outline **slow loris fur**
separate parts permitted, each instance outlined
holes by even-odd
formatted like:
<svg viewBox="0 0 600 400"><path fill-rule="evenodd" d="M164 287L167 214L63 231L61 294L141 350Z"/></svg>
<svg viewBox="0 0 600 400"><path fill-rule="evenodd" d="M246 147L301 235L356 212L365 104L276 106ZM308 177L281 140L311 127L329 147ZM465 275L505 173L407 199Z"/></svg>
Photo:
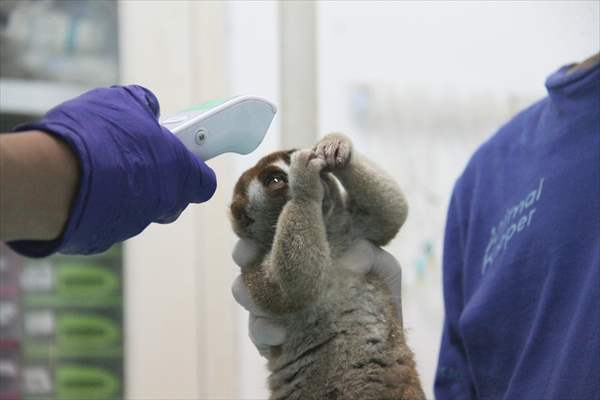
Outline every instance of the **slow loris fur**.
<svg viewBox="0 0 600 400"><path fill-rule="evenodd" d="M267 354L271 399L307 400L316 399L412 400L425 398L421 387L412 353L406 344L403 328L389 290L379 276L358 274L342 264L341 258L351 248L367 240L377 246L386 245L397 233L407 217L407 203L397 184L384 172L353 150L351 141L342 134L329 134L312 149L275 152L266 156L242 175L236 185L230 210L233 229L239 237L253 240L260 247L261 255L256 263L242 268L242 277L254 301L265 310L277 315L286 323L289 333L285 343L275 347Z"/></svg>

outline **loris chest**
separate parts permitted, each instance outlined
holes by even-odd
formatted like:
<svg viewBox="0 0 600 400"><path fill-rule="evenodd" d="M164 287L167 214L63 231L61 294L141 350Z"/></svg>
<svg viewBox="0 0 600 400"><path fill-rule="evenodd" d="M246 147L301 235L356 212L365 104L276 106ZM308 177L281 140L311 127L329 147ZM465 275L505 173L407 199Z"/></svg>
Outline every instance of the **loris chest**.
<svg viewBox="0 0 600 400"><path fill-rule="evenodd" d="M369 393L377 395L368 398L388 398L385 391L386 385L393 386L398 365L397 361L405 351L404 336L385 285L375 277L359 275L345 269L339 269L334 266L335 276L327 283L322 297L315 304L288 316L289 336L285 344L274 350L269 360L269 368L272 372L269 381L274 398L292 398L293 387L305 387L297 398L320 398L326 392L338 393L343 398L364 398L354 396L366 387L371 386ZM380 382L380 387L368 381L375 376Z"/></svg>

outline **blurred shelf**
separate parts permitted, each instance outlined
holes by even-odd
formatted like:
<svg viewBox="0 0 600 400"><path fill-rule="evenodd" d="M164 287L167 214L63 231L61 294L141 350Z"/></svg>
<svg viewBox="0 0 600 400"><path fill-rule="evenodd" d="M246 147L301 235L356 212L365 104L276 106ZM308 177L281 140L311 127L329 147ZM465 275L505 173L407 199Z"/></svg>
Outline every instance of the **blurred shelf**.
<svg viewBox="0 0 600 400"><path fill-rule="evenodd" d="M87 359L91 358L96 359L119 359L123 357L123 348L120 344L112 345L106 347L90 348L83 346L63 346L53 343L45 343L25 342L23 345L23 356L27 359L48 359L50 354L51 357L63 359Z"/></svg>
<svg viewBox="0 0 600 400"><path fill-rule="evenodd" d="M0 113L7 113L29 115L35 116L44 114L50 109L60 103L77 96L91 88L86 86L61 82L34 80L27 80L7 78L0 78Z"/></svg>
<svg viewBox="0 0 600 400"><path fill-rule="evenodd" d="M23 305L27 307L38 308L109 308L122 307L123 303L122 297L119 295L115 295L111 297L91 297L93 296L82 297L84 296L68 298L51 294L47 295L40 295L30 294L23 297Z"/></svg>

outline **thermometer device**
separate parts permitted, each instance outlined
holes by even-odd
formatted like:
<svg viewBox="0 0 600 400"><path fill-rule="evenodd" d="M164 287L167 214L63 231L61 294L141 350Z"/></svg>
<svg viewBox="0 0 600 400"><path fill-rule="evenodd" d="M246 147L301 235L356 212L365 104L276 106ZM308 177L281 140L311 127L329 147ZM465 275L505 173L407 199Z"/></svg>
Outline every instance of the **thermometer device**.
<svg viewBox="0 0 600 400"><path fill-rule="evenodd" d="M255 150L262 141L277 111L275 105L264 99L252 96L239 96L224 100L214 100L191 107L160 121L162 125L176 135L190 151L205 161L223 153L232 152L240 154L247 154Z"/></svg>

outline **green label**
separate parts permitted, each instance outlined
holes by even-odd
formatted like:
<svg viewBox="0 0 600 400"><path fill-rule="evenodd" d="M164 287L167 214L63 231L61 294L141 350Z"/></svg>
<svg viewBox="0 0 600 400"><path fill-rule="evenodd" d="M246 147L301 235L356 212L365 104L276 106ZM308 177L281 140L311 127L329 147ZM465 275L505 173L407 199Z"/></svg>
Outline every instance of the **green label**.
<svg viewBox="0 0 600 400"><path fill-rule="evenodd" d="M210 100L206 102L195 105L183 110L181 112L198 111L207 110L213 108L222 104L231 99L232 98L229 98L225 99L218 99Z"/></svg>

